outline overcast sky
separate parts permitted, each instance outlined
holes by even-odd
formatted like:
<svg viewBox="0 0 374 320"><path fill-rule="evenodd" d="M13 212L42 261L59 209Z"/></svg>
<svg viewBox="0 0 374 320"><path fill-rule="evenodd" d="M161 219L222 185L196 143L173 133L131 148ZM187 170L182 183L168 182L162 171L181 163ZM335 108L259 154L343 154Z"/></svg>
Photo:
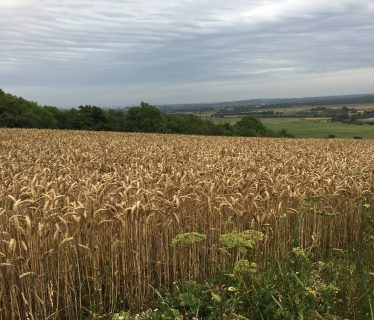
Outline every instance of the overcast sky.
<svg viewBox="0 0 374 320"><path fill-rule="evenodd" d="M101 106L118 106L136 104L143 100L152 103L179 103L227 101L254 98L311 96L359 93L374 93L374 0L157 0L0 0L0 89L46 104L68 107L84 104L93 104Z"/></svg>

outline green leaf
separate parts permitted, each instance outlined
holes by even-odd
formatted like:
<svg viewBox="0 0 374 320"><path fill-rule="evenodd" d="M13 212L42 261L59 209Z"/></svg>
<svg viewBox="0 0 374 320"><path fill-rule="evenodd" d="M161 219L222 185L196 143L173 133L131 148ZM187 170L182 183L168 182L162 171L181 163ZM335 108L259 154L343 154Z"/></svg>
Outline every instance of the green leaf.
<svg viewBox="0 0 374 320"><path fill-rule="evenodd" d="M215 301L220 303L222 300L221 296L217 294L216 294L213 292L211 292L212 296L212 299Z"/></svg>

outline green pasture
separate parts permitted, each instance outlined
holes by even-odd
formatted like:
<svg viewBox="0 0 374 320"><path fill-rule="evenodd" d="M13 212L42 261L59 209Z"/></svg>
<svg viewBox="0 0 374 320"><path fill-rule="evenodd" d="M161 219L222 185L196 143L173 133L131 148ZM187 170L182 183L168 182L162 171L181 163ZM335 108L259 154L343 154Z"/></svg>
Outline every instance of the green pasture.
<svg viewBox="0 0 374 320"><path fill-rule="evenodd" d="M351 138L354 136L360 136L364 138L374 138L374 126L368 125L345 124L336 122L330 122L325 119L295 118L269 118L265 119L261 119L266 126L274 130L278 130L285 129L296 137L305 138L324 138L330 135L334 135L338 138Z"/></svg>
<svg viewBox="0 0 374 320"><path fill-rule="evenodd" d="M365 124L361 125L347 124L336 122L331 122L325 118L260 118L264 125L273 130L278 131L284 129L298 138L325 138L330 135L334 135L338 138L351 138L354 136L360 136L364 138L370 138L374 139L374 126ZM238 121L241 117L227 117L223 118L218 118L212 120L215 122L229 122L233 124Z"/></svg>

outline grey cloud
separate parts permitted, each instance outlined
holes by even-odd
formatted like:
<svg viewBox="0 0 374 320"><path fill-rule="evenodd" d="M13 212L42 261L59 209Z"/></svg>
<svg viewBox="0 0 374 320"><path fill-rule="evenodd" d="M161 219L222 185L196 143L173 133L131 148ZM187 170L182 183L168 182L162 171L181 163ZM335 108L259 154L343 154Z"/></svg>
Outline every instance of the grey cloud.
<svg viewBox="0 0 374 320"><path fill-rule="evenodd" d="M85 103L89 99L101 101L103 94L108 96L107 104L122 104L145 97L162 102L190 102L192 96L202 95L205 89L207 101L215 101L224 91L228 99L255 97L245 88L252 87L254 83L265 85L283 79L292 86L295 78L302 82L308 74L319 75L322 79L345 70L368 70L374 67L374 1L360 0L343 0L330 2L318 0L250 1L233 0L229 2L221 0L212 1L182 0L155 1L150 5L148 1L82 0L30 0L15 7L0 5L0 87L18 90L29 94L31 88L41 96L37 99L50 103L54 95L54 104L60 105ZM346 82L340 82L341 86L331 85L331 94L344 89L347 94L367 89L366 85L354 83L349 87ZM280 90L271 85L267 90L259 90L266 96L279 96ZM76 92L74 101L68 100L62 92L71 90ZM162 90L169 86L178 92ZM319 92L327 90L324 83ZM284 89L284 85L277 85L286 92L293 92ZM113 93L114 88L120 90L118 94ZM164 98L159 96L160 91L164 93ZM101 96L94 97L100 90Z"/></svg>

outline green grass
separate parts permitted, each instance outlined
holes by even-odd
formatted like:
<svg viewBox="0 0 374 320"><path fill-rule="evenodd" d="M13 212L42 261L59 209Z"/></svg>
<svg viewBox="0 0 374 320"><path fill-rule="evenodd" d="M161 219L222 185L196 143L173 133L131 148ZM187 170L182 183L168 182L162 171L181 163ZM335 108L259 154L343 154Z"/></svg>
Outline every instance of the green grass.
<svg viewBox="0 0 374 320"><path fill-rule="evenodd" d="M278 119L267 118L269 119L261 119L264 125L274 130L278 130L285 129L296 137L303 138L324 138L331 134L335 135L338 138L351 138L354 136L360 136L364 138L374 138L374 126L366 125L362 125L346 124L334 122L329 122L324 119L286 118Z"/></svg>
<svg viewBox="0 0 374 320"><path fill-rule="evenodd" d="M334 135L338 138L351 138L354 136L359 136L366 138L374 139L374 126L370 125L354 125L335 122L334 123L330 122L324 118L260 118L264 125L273 130L278 131L285 129L296 137L299 138L326 138L329 134ZM224 122L234 123L241 119L241 117L226 117L224 118L211 118L215 123Z"/></svg>
<svg viewBox="0 0 374 320"><path fill-rule="evenodd" d="M239 116L226 116L223 118L212 118L206 117L206 119L213 121L215 123L227 122L231 124L233 124L240 120L243 117Z"/></svg>

